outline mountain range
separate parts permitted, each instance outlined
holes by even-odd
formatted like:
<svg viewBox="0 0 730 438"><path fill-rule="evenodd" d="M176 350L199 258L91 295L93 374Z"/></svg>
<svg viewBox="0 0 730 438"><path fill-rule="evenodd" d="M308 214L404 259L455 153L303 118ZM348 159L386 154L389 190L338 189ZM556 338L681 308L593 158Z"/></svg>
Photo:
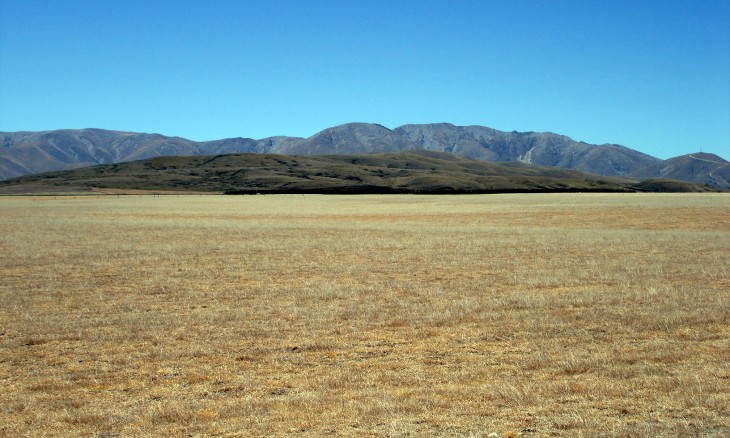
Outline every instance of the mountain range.
<svg viewBox="0 0 730 438"><path fill-rule="evenodd" d="M636 179L665 178L687 181L726 189L730 188L730 162L714 154L696 153L665 160L616 144L592 145L549 132L505 132L482 126L457 126L446 123L405 125L391 130L379 124L351 123L326 129L308 138L278 136L261 139L237 138L200 142L154 134L88 129L33 132L0 132L0 181L30 174L104 164L111 164L164 156L206 156L245 153L295 155L368 154L425 150L450 153L461 157L493 162L520 162L542 166L552 166L605 176L627 177Z"/></svg>

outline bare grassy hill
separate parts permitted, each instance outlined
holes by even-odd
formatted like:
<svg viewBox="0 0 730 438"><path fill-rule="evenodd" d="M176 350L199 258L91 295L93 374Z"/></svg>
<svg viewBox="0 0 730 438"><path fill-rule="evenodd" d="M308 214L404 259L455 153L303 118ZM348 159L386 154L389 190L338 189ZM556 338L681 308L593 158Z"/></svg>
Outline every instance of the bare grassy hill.
<svg viewBox="0 0 730 438"><path fill-rule="evenodd" d="M555 167L543 167L522 163L493 163L459 157L448 153L428 151L414 151L388 154L309 156L290 156L266 154L241 154L195 157L161 157L133 162L95 166L66 171L33 175L0 182L0 193L19 193L27 186L29 192L37 191L39 187L66 187L87 190L91 188L142 190L166 190L241 193L456 193L607 191L656 191L657 184L644 188L636 186L637 180L621 178L603 177ZM690 191L706 191L710 188L684 183L683 187Z"/></svg>

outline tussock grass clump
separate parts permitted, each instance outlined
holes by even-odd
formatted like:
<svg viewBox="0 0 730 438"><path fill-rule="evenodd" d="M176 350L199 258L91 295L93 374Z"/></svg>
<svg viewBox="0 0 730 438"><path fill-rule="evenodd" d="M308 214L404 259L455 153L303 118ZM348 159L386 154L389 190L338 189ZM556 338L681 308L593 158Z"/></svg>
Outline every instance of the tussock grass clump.
<svg viewBox="0 0 730 438"><path fill-rule="evenodd" d="M540 195L442 196L77 197L63 198L0 198L0 381L0 436L306 435L579 436L721 436L730 435L730 250L730 198L722 194L661 195Z"/></svg>

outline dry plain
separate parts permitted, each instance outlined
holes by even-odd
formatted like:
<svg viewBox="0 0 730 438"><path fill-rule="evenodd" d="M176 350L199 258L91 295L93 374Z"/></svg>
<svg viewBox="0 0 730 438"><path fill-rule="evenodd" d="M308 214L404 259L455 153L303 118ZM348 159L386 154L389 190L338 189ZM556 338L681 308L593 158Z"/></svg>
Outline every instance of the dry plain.
<svg viewBox="0 0 730 438"><path fill-rule="evenodd" d="M535 194L468 196L131 196L1 197L0 206L0 436L12 436L483 436L730 436L730 196L723 194Z"/></svg>

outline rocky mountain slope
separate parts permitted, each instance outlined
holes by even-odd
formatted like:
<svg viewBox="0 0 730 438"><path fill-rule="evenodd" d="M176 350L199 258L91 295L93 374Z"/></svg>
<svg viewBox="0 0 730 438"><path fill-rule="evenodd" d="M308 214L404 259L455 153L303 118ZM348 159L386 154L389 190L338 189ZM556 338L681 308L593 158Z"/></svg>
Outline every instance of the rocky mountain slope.
<svg viewBox="0 0 730 438"><path fill-rule="evenodd" d="M437 124L433 125L406 125L396 129L424 149L441 150L468 157L491 161L520 161L533 164L563 167L601 175L626 175L634 169L657 163L658 159L619 145L591 145L581 142L577 142L565 136L551 133L519 132L505 132L479 126L460 127L448 124Z"/></svg>
<svg viewBox="0 0 730 438"><path fill-rule="evenodd" d="M633 172L631 176L639 178L664 178L687 181L691 181L717 187L730 188L730 162L716 155L707 153L694 153L670 159L664 161Z"/></svg>
<svg viewBox="0 0 730 438"><path fill-rule="evenodd" d="M565 136L551 133L521 132L505 132L481 126L456 126L446 123L435 124L405 125L392 130L376 124L352 123L326 129L308 138L288 137L272 137L264 139L235 138L205 142L196 142L178 137L94 129L0 133L0 180L35 173L101 164L117 163L160 156L197 156L249 152L294 155L349 154L397 152L423 149L432 151L447 152L463 157L495 162L519 161L531 164L562 167L605 176L639 176L643 178L673 178L730 188L730 184L718 168L711 177L683 167L698 165L698 159L677 163L675 172L662 172L671 163L619 145L593 145L575 141Z"/></svg>

